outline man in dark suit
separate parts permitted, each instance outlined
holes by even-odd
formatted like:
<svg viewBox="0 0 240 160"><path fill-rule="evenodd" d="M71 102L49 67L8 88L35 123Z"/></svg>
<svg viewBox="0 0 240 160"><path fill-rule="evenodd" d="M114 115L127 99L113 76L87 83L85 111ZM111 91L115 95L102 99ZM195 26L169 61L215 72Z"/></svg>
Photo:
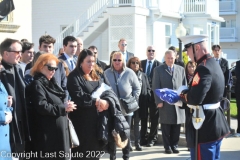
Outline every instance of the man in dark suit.
<svg viewBox="0 0 240 160"><path fill-rule="evenodd" d="M70 72L76 67L77 59L74 57L76 53L77 49L77 40L75 37L71 36L68 36L63 39L64 53L58 58L61 59L67 64L67 65Z"/></svg>
<svg viewBox="0 0 240 160"><path fill-rule="evenodd" d="M13 111L13 119L11 124L10 122L10 137L11 149L13 153L24 153L25 151L25 141L30 141L29 127L28 122L28 117L26 105L25 100L25 84L23 78L23 72L19 64L18 63L20 59L22 52L22 45L20 41L13 39L7 38L2 42L0 46L1 50L3 70L1 72L0 77L1 75L1 80L5 87L9 96L10 94L13 98L13 105L12 103ZM20 159L22 159L21 156Z"/></svg>
<svg viewBox="0 0 240 160"><path fill-rule="evenodd" d="M134 54L130 52L127 51L127 43L126 39L122 38L119 40L118 46L120 51L124 56L125 62L126 65L128 61L128 60L133 57L134 57Z"/></svg>
<svg viewBox="0 0 240 160"><path fill-rule="evenodd" d="M143 126L141 126L141 137L140 141L141 145L146 145L149 147L153 146L156 143L158 135L159 114L159 110L156 105L155 103L154 94L152 90L151 92L151 103L149 104L150 116L151 125L150 130L148 137L146 137L147 135L147 125L148 117L147 117L144 119L142 119L142 124L146 124ZM141 61L141 65L143 69L143 72L146 73L147 76L149 81L150 86L152 87L152 83L153 73L154 68L160 65L162 65L162 63L161 63L155 59L156 55L156 51L154 46L148 46L146 51L147 59Z"/></svg>
<svg viewBox="0 0 240 160"><path fill-rule="evenodd" d="M98 59L98 51L96 46L90 46L88 49L92 51L94 54L96 60L96 64L101 68L102 68L103 72L107 66L106 63L103 62Z"/></svg>
<svg viewBox="0 0 240 160"><path fill-rule="evenodd" d="M212 52L217 63L219 63L220 66L223 72L225 80L225 84L224 95L222 96L227 97L227 88L229 77L229 70L228 61L220 56L221 52L221 46L219 45L213 45L212 48Z"/></svg>

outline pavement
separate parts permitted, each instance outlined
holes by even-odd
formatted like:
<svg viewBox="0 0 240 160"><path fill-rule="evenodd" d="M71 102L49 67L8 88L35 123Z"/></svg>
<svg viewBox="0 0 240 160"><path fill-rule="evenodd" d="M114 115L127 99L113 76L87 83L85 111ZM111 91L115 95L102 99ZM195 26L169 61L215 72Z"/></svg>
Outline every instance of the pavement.
<svg viewBox="0 0 240 160"><path fill-rule="evenodd" d="M180 153L178 154L165 154L163 145L161 141L157 142L160 143L152 147L143 147L143 151L134 151L130 153L130 160L191 160L190 155L190 153L185 146L186 146L184 142L181 142L181 144L179 144L179 149ZM221 147L221 151L220 156L221 154L221 160L240 160L240 137L234 137L234 133L223 139ZM231 128L235 130L237 129L237 120L235 119L231 119ZM117 160L122 160L122 151L118 147L117 152ZM109 154L106 153L101 159L102 160L109 160ZM185 137L181 136L181 141L184 141ZM159 137L161 137L161 133L159 131ZM134 145L133 148L135 149Z"/></svg>

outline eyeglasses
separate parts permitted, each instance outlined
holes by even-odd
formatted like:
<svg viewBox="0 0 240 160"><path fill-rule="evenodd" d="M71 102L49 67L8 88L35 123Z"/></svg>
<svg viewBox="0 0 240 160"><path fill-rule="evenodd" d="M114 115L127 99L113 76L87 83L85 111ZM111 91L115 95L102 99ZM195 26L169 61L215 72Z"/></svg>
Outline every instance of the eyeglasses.
<svg viewBox="0 0 240 160"><path fill-rule="evenodd" d="M150 51L155 52L155 50L154 50L148 50L148 52L152 52Z"/></svg>
<svg viewBox="0 0 240 160"><path fill-rule="evenodd" d="M131 64L135 65L135 64L139 65L139 62L135 61L137 62L131 62Z"/></svg>
<svg viewBox="0 0 240 160"><path fill-rule="evenodd" d="M57 67L53 67L48 65L44 65L47 66L48 70L51 71L55 70L55 71L59 68Z"/></svg>
<svg viewBox="0 0 240 160"><path fill-rule="evenodd" d="M120 59L113 59L114 62L118 61L119 62L123 61Z"/></svg>
<svg viewBox="0 0 240 160"><path fill-rule="evenodd" d="M14 52L16 54L22 54L22 51L7 51L10 52Z"/></svg>
<svg viewBox="0 0 240 160"><path fill-rule="evenodd" d="M127 46L127 44L120 44L123 46Z"/></svg>

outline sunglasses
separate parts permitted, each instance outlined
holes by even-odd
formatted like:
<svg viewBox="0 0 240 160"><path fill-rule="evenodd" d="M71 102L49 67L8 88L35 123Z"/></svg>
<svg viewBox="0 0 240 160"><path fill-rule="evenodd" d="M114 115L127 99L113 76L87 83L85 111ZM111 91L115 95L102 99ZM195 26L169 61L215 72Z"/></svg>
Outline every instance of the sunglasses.
<svg viewBox="0 0 240 160"><path fill-rule="evenodd" d="M120 44L123 46L127 46L127 44Z"/></svg>
<svg viewBox="0 0 240 160"><path fill-rule="evenodd" d="M118 61L119 62L123 61L120 59L113 59L114 62Z"/></svg>
<svg viewBox="0 0 240 160"><path fill-rule="evenodd" d="M97 54L99 52L94 52L94 54Z"/></svg>
<svg viewBox="0 0 240 160"><path fill-rule="evenodd" d="M132 62L130 63L134 65L137 64L138 66L139 62L135 61L137 62Z"/></svg>
<svg viewBox="0 0 240 160"><path fill-rule="evenodd" d="M7 51L10 52L14 52L16 54L22 54L22 51Z"/></svg>
<svg viewBox="0 0 240 160"><path fill-rule="evenodd" d="M48 70L51 71L55 70L55 71L59 68L57 67L53 67L48 65L44 65L47 66Z"/></svg>
<svg viewBox="0 0 240 160"><path fill-rule="evenodd" d="M154 50L148 50L148 52L152 52L150 51L155 52L155 50Z"/></svg>

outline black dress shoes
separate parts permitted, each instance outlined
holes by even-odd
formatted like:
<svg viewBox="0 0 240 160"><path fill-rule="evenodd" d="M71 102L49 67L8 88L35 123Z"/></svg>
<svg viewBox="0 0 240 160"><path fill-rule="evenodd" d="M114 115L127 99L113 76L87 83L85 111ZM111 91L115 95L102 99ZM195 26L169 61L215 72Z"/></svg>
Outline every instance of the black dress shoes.
<svg viewBox="0 0 240 160"><path fill-rule="evenodd" d="M172 152L175 153L179 153L179 150L176 148L172 148Z"/></svg>
<svg viewBox="0 0 240 160"><path fill-rule="evenodd" d="M141 148L140 144L137 144L135 147L136 150L138 151L142 151L142 146Z"/></svg>
<svg viewBox="0 0 240 160"><path fill-rule="evenodd" d="M154 142L152 141L150 141L146 146L146 147L150 147L154 146Z"/></svg>
<svg viewBox="0 0 240 160"><path fill-rule="evenodd" d="M172 152L172 150L170 149L165 149L165 153L167 154L171 154Z"/></svg>

